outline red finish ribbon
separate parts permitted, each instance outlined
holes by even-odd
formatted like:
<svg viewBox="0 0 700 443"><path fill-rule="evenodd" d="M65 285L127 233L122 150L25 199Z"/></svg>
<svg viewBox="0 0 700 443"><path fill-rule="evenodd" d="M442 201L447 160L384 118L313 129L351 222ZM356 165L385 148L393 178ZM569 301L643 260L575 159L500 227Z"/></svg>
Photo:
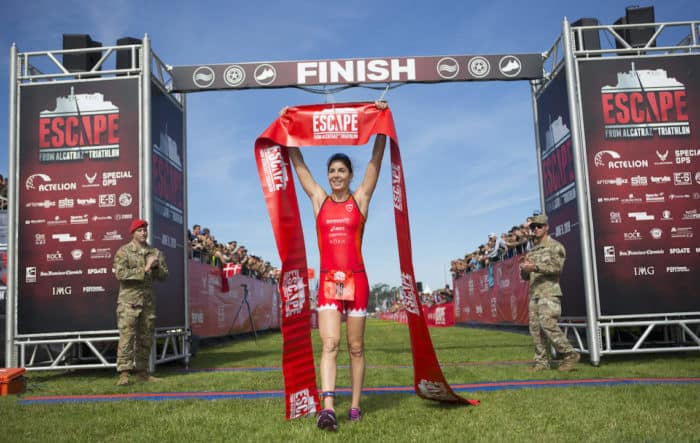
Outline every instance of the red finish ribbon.
<svg viewBox="0 0 700 443"><path fill-rule="evenodd" d="M380 110L372 103L349 103L299 106L290 108L264 131L255 143L255 154L258 171L282 265L279 289L282 301L283 367L287 420L317 412L319 405L311 337L307 262L303 234L291 167L285 146L365 145L374 134L386 134L390 139L392 193L400 261L402 300L407 312L414 366L414 384L416 392L421 398L443 402L478 404L478 400L467 400L457 395L447 383L439 365L423 314L413 268L408 210L402 163L392 115L389 109Z"/></svg>

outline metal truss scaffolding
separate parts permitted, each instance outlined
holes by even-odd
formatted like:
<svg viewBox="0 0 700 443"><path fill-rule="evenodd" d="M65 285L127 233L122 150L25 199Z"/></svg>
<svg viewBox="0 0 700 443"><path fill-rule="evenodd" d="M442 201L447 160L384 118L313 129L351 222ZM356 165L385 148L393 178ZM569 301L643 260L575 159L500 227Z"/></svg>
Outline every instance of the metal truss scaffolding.
<svg viewBox="0 0 700 443"><path fill-rule="evenodd" d="M120 332L115 329L88 331L24 334L18 333L18 284L18 251L16 247L18 234L18 211L19 99L19 86L29 84L69 82L84 82L121 77L139 78L140 87L140 126L139 142L141 151L150 153L151 141L151 120L150 105L151 81L164 91L170 91L171 81L168 68L151 50L149 38L146 34L141 44L134 44L93 48L26 52L20 54L14 44L10 52L10 125L9 129L10 179L15 181L9 201L9 227L8 279L6 303L5 348L5 366L17 366L32 370L45 370L116 367L116 350ZM190 355L190 333L187 297L187 277L185 274L185 315L179 326L156 329L150 364L151 370L158 364L179 360L189 363ZM64 55L96 54L100 56L89 70L68 69L61 60ZM127 53L128 67L107 68L108 63L117 67L117 52ZM170 97L185 111L185 99L183 94L169 93ZM143 155L144 164L140 169L143 176L150 174L150 155ZM151 213L151 203L149 198L144 198L141 209L143 214ZM142 194L148 196L150 191L149 180L144 180Z"/></svg>
<svg viewBox="0 0 700 443"><path fill-rule="evenodd" d="M581 352L588 353L592 364L599 365L602 355L681 351L700 351L700 312L672 312L660 314L622 315L615 316L602 314L595 265L592 234L592 222L585 164L585 143L584 139L579 67L580 61L612 58L653 57L675 55L700 56L700 21L622 25L572 26L564 19L562 33L545 54L543 79L531 80L536 133L538 129L537 99L561 70L565 70L567 87L573 155L576 160L576 181L579 185L578 209L586 310L585 316L574 318L562 318L560 325ZM625 40L626 30L646 31L641 34L649 37L646 41L637 41L632 44ZM599 48L585 48L585 33L592 32L601 36ZM542 207L545 208L542 174L540 169L540 191ZM538 139L538 159L542 148ZM690 298L698 294L685 294Z"/></svg>

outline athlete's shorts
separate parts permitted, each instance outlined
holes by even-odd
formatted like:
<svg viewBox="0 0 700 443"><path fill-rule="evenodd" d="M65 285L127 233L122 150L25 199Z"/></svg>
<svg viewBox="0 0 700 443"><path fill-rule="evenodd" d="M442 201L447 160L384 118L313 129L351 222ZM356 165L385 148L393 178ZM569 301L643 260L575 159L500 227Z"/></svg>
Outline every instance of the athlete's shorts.
<svg viewBox="0 0 700 443"><path fill-rule="evenodd" d="M366 317L369 297L369 286L366 272L362 271L353 273L353 277L355 286L355 291L354 300L348 301L338 300L326 297L323 290L323 284L319 289L317 305L317 311L330 310L335 310L341 313L345 313L350 317ZM326 272L321 272L319 281L324 282L326 278Z"/></svg>

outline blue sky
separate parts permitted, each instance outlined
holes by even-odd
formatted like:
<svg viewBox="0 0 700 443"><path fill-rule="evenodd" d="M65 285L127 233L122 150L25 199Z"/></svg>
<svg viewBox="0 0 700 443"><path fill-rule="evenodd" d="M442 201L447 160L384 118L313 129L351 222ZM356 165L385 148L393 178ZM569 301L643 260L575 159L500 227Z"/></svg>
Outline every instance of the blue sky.
<svg viewBox="0 0 700 443"><path fill-rule="evenodd" d="M108 46L121 37L150 35L154 51L169 65L289 60L309 60L385 56L535 53L547 51L561 31L563 18L597 17L602 24L611 24L623 14L629 1L603 0L578 1L548 0L533 2L495 0L486 2L462 1L408 2L388 1L270 1L266 3L221 1L47 1L3 2L0 13L0 85L8 85L8 53L14 41L20 52L60 49L62 33L86 33ZM539 207L533 116L528 82L465 82L427 85L406 85L389 91L386 96L394 116L405 168L416 278L433 289L450 282L449 262L484 242L489 232L505 232ZM294 89L256 90L190 94L187 99L188 125L189 223L207 226L220 241L236 240L278 266L279 262L253 159L253 141L275 119L281 106L328 102L374 101L382 91L356 88L327 97ZM364 254L371 286L379 282L398 285L399 271L388 169L388 150L380 180L371 206L364 240ZM700 20L700 3L696 0L666 0L655 5L656 22ZM301 209L310 266L318 268L313 215L304 193L300 194ZM3 138L0 173L8 172L7 143L8 99L6 86L0 88L0 134ZM302 150L319 182L325 185L325 159L336 150L325 148L309 148ZM341 148L352 157L359 177L369 156L369 147ZM633 3L648 7L650 1Z"/></svg>

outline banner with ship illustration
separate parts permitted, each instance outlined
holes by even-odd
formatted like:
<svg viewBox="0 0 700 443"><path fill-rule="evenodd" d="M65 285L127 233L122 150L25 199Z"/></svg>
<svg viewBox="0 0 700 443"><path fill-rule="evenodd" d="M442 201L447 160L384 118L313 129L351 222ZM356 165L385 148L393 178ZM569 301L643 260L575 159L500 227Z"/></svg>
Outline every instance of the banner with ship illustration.
<svg viewBox="0 0 700 443"><path fill-rule="evenodd" d="M139 79L122 78L87 82L22 84L19 89L20 115L19 125L18 212L16 223L18 239L17 284L18 317L17 325L19 334L90 331L116 328L115 308L118 284L112 273L113 256L118 247L129 240L128 226L138 216L139 200Z"/></svg>
<svg viewBox="0 0 700 443"><path fill-rule="evenodd" d="M540 168L542 172L542 186L544 197L544 212L549 216L550 234L564 245L567 255L564 271L560 279L563 294L562 299L562 317L585 317L585 299L583 279L583 266L581 256L580 226L577 202L579 187L575 180L570 118L566 85L566 71L561 69L537 98L538 145L540 149Z"/></svg>
<svg viewBox="0 0 700 443"><path fill-rule="evenodd" d="M700 56L696 54L616 59L580 60L579 65L583 119L599 305L601 316L632 316L700 312L700 135Z"/></svg>
<svg viewBox="0 0 700 443"><path fill-rule="evenodd" d="M154 288L157 302L157 327L176 327L182 325L186 315L184 290L185 286L185 248L186 228L184 222L184 159L184 112L181 106L158 86L157 82L152 82L151 91L151 114L152 165L151 190L152 212L150 231L153 245L164 253L169 269L168 280Z"/></svg>

